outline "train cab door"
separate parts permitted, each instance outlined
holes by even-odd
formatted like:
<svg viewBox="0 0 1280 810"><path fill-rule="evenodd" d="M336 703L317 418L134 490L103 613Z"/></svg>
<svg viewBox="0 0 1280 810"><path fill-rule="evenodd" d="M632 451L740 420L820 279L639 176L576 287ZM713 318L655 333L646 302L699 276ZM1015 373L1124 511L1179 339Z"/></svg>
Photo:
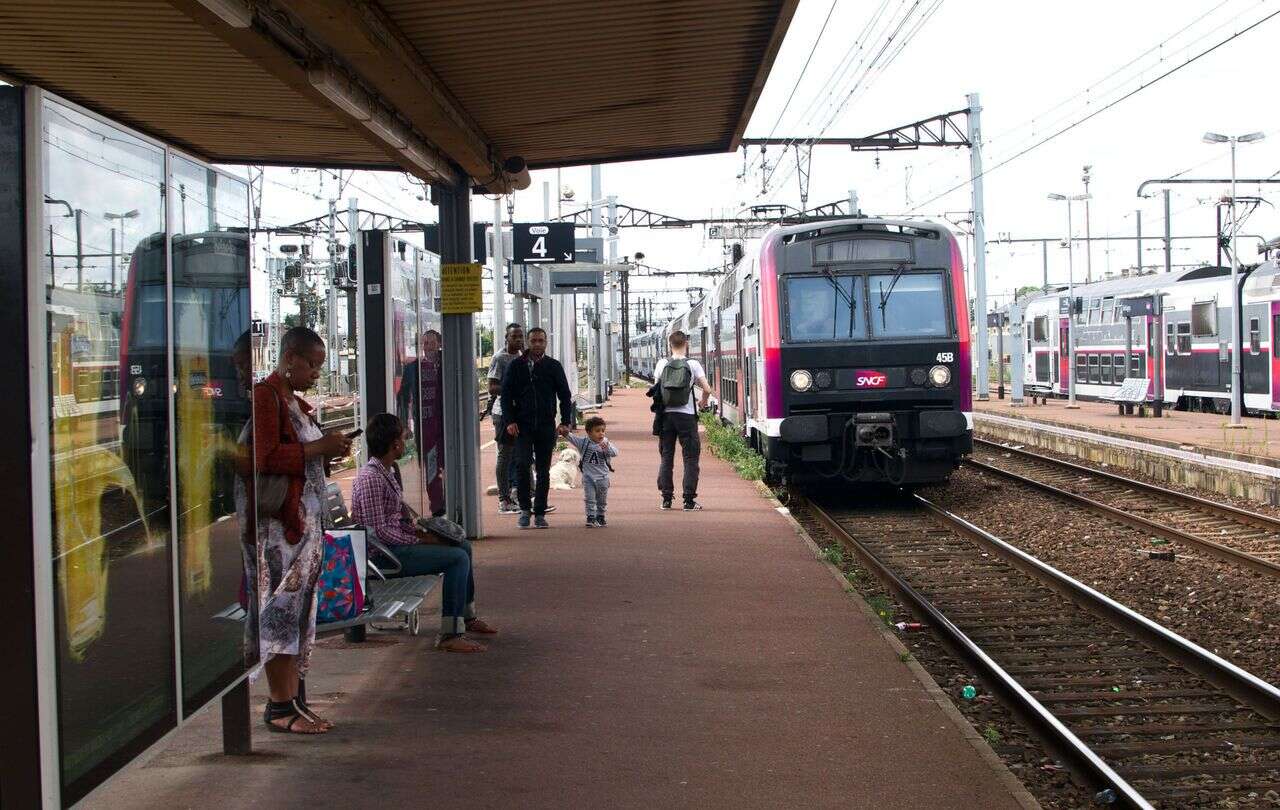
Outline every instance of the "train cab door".
<svg viewBox="0 0 1280 810"><path fill-rule="evenodd" d="M1280 300L1273 300L1270 304L1270 342L1271 394L1272 408L1280 410Z"/></svg>
<svg viewBox="0 0 1280 810"><path fill-rule="evenodd" d="M1057 365L1059 389L1058 393L1062 393L1068 390L1070 383L1070 377L1069 336L1069 323L1067 318L1060 318L1058 361Z"/></svg>
<svg viewBox="0 0 1280 810"><path fill-rule="evenodd" d="M745 293L745 289L739 291L739 305L737 309L735 329L736 336L738 373L737 377L739 389L739 423L745 426L748 415L752 413L750 398L751 387L750 382L751 369L748 363L748 358L744 336Z"/></svg>

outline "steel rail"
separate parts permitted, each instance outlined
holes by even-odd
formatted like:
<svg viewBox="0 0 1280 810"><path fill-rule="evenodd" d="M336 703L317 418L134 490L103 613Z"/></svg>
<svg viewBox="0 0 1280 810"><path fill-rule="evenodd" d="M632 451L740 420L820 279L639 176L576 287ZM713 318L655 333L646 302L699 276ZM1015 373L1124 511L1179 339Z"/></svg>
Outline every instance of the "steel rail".
<svg viewBox="0 0 1280 810"><path fill-rule="evenodd" d="M936 607L845 529L835 518L811 501L803 501L819 522L858 557L917 616L935 630L946 647L973 670L1082 782L1094 790L1101 801L1132 807L1152 806L1105 762ZM946 529L969 539L1062 596L1226 692L1271 720L1280 720L1280 689L1274 686L962 518L913 493L910 500Z"/></svg>
<svg viewBox="0 0 1280 810"><path fill-rule="evenodd" d="M1134 528L1152 533L1199 548L1225 561L1240 565L1269 576L1280 577L1280 565L1198 535L1130 513L1051 484L997 466L967 458L964 463L985 472L990 472L1040 490L1110 517ZM1263 515L1110 473L1102 472L1049 457L975 439L975 441L1029 458L1060 466L1082 474L1104 479L1186 505L1205 510L1260 528L1280 533L1280 521Z"/></svg>
<svg viewBox="0 0 1280 810"><path fill-rule="evenodd" d="M1076 778L1093 790L1098 803L1148 810L1153 807L1139 792L1117 773L976 643L954 624L935 606L855 538L831 515L811 501L801 498L801 502L838 541L857 555L863 564L903 602L913 613L933 630L952 654L967 664L978 676L1045 744ZM949 523L949 515L918 496L911 496L935 516L945 516L942 522Z"/></svg>

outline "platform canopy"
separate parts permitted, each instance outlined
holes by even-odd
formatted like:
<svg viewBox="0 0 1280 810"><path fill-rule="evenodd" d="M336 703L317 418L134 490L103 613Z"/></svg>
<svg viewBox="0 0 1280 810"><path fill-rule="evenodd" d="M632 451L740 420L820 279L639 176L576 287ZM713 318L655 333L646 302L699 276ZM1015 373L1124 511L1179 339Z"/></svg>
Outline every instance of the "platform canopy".
<svg viewBox="0 0 1280 810"><path fill-rule="evenodd" d="M535 168L736 150L799 0L503 0L497 3L451 0L6 0L0 4L0 75L44 87L84 106L180 146L209 161L405 170L427 181L456 181L464 177L492 190L509 190Z"/></svg>

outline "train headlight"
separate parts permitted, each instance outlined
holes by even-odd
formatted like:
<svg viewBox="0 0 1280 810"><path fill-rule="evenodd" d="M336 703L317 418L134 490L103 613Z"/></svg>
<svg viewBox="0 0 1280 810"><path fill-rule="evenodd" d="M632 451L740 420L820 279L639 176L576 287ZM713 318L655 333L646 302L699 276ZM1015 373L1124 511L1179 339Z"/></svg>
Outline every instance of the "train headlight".
<svg viewBox="0 0 1280 810"><path fill-rule="evenodd" d="M910 380L913 386L924 386L928 379L928 372L923 368L915 368L910 371Z"/></svg>
<svg viewBox="0 0 1280 810"><path fill-rule="evenodd" d="M813 377L809 371L801 369L792 372L790 376L790 384L794 391L801 392L806 392L813 386Z"/></svg>
<svg viewBox="0 0 1280 810"><path fill-rule="evenodd" d="M133 394L137 397L142 397L146 392L146 378L138 376L133 378L132 385Z"/></svg>
<svg viewBox="0 0 1280 810"><path fill-rule="evenodd" d="M951 372L949 368L943 365L936 365L929 370L929 379L933 386L938 387L945 387L951 382Z"/></svg>

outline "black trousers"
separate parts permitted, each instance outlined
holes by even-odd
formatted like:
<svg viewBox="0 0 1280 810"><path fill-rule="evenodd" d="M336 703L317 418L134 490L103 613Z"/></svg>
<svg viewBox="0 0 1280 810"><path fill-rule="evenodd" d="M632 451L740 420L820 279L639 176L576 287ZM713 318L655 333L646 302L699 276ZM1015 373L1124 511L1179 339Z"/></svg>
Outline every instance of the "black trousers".
<svg viewBox="0 0 1280 810"><path fill-rule="evenodd" d="M696 415L681 413L665 413L659 443L661 458L657 486L664 499L672 499L674 490L673 473L675 447L678 440L681 448L683 463L683 497L686 502L696 500L699 476L700 450L700 437L698 431L698 420Z"/></svg>
<svg viewBox="0 0 1280 810"><path fill-rule="evenodd" d="M521 432L515 442L515 454L517 469L517 481L518 503L522 511L542 516L546 512L549 489L549 471L557 437L555 429L529 433ZM531 479L531 465L536 465L536 491L531 499L531 490L533 486Z"/></svg>

